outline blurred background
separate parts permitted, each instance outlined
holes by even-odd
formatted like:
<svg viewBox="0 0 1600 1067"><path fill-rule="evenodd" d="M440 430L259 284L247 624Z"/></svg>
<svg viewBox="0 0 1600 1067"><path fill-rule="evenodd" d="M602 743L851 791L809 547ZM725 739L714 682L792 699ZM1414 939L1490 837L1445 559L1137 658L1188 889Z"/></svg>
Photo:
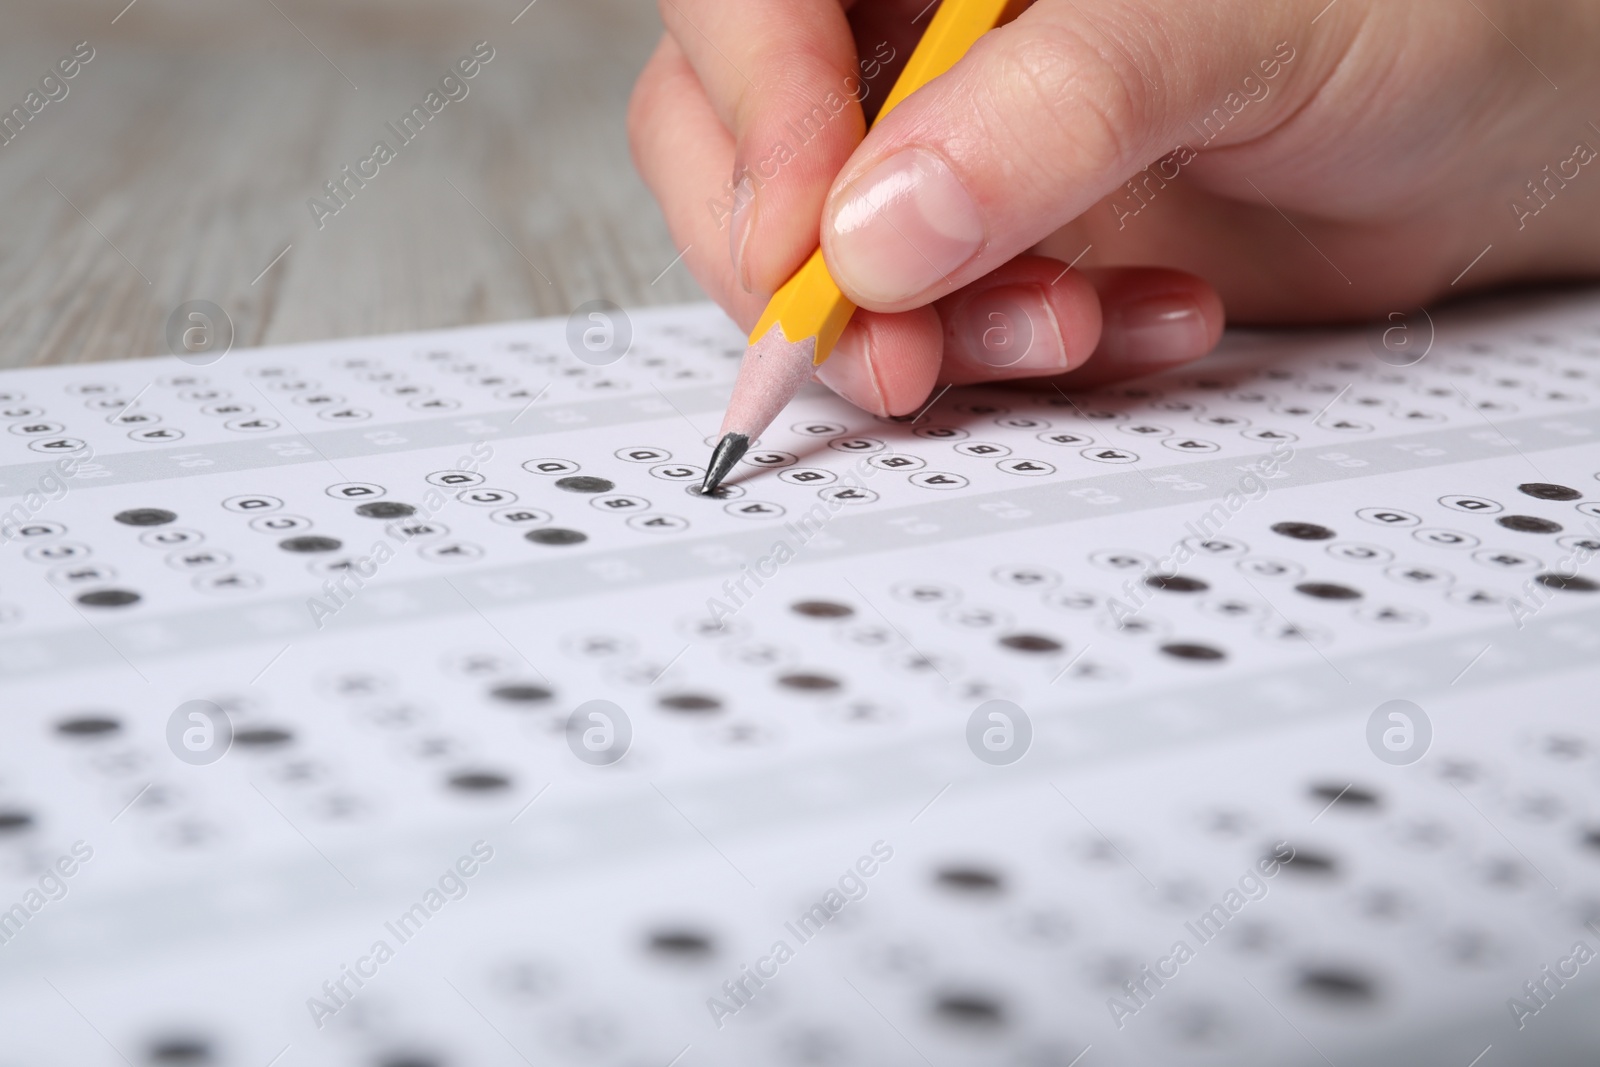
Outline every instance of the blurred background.
<svg viewBox="0 0 1600 1067"><path fill-rule="evenodd" d="M637 0L133 0L6 0L0 7L0 114L11 113L79 42L89 42L95 56L0 149L0 367L116 359L166 353L166 317L185 300L212 300L229 314L241 347L563 314L599 296L629 307L699 298L660 218L629 159L624 120L629 89L661 29L654 5ZM449 103L320 229L307 203L346 167L368 158L377 139L400 144L389 131L481 40L495 51L461 101Z"/></svg>

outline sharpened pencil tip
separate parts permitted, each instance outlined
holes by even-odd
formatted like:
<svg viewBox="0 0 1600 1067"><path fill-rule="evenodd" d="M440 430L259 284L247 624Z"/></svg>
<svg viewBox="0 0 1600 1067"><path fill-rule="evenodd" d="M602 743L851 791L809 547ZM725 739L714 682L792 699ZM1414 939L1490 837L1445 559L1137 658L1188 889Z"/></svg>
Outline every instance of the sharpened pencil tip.
<svg viewBox="0 0 1600 1067"><path fill-rule="evenodd" d="M750 447L750 440L748 436L738 433L727 433L719 442L714 449L705 478L699 490L702 495L712 495Z"/></svg>

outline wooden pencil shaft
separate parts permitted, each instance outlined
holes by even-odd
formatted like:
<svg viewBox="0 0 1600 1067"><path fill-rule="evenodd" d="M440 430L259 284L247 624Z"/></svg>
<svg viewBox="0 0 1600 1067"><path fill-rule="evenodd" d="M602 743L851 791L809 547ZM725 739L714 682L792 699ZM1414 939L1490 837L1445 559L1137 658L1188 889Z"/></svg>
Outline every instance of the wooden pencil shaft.
<svg viewBox="0 0 1600 1067"><path fill-rule="evenodd" d="M829 356L856 308L830 276L820 246L775 294L748 338L753 346L777 326L791 344L809 338L816 338L815 363L820 364ZM944 0L888 95L875 121L879 121L903 100L954 65L984 33L1000 23L1017 5L1015 0Z"/></svg>

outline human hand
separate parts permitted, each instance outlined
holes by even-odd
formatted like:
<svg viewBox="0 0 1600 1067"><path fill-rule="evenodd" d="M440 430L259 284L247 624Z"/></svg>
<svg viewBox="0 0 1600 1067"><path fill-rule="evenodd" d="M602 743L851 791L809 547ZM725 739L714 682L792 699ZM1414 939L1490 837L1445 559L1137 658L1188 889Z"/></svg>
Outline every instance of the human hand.
<svg viewBox="0 0 1600 1067"><path fill-rule="evenodd" d="M1212 0L1038 0L864 135L865 125L930 19L926 0L660 0L667 33L635 86L629 125L635 157L699 283L745 329L820 240L832 274L861 309L817 377L851 402L880 415L915 411L936 384L1042 377L1075 387L1164 369L1203 356L1221 335L1224 303L1235 322L1282 323L1375 318L1473 288L1600 271L1600 126L1600 2L1589 0Z"/></svg>

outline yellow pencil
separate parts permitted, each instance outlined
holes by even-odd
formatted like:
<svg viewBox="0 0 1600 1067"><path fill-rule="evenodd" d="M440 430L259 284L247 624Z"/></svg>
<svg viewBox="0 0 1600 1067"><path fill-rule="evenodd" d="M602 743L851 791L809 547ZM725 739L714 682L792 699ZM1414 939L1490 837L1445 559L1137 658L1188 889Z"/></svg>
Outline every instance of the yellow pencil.
<svg viewBox="0 0 1600 1067"><path fill-rule="evenodd" d="M856 308L831 277L819 247L773 297L752 332L700 493L713 494L756 437L765 430L811 376L812 369L827 359ZM878 121L913 92L952 67L984 33L1001 23L1011 0L944 0L877 114Z"/></svg>

